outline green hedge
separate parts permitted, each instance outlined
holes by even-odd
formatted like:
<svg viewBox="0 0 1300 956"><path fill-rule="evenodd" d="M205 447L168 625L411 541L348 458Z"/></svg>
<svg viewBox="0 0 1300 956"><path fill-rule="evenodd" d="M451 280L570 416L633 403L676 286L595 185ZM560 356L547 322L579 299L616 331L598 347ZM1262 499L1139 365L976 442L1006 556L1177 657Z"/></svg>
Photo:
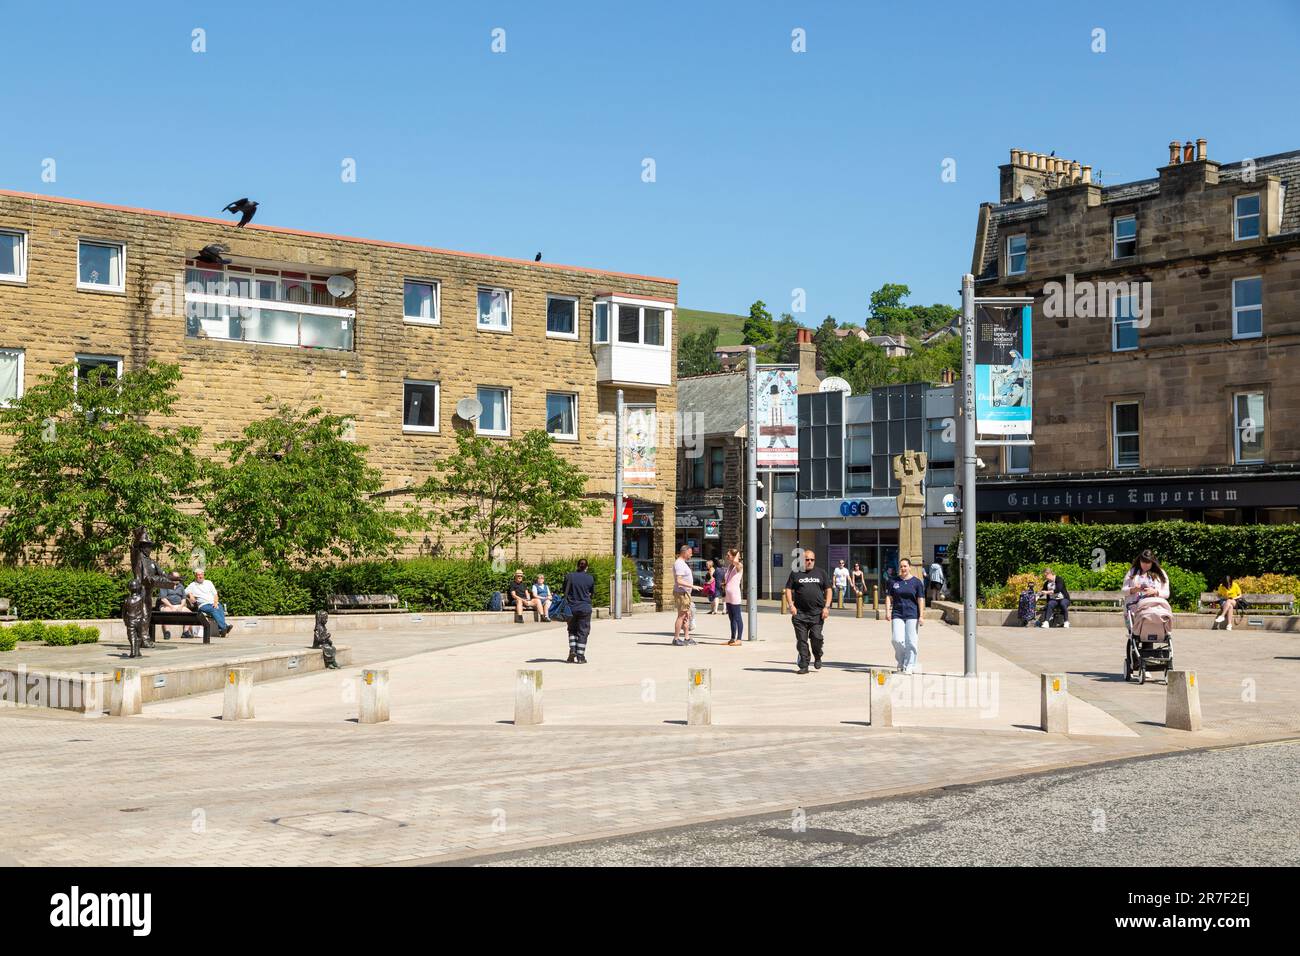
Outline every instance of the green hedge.
<svg viewBox="0 0 1300 956"><path fill-rule="evenodd" d="M1041 585L1044 567L1050 566L1072 594L1081 591L1118 591L1131 564L1110 563L1098 570L1066 562L1050 561L1022 566L1002 584L982 591L980 605L987 607L1015 608L1021 582L1016 579L1031 573ZM1173 565L1161 564L1170 582L1170 604L1176 610L1193 612L1197 609L1200 595L1208 589L1205 578L1197 572L1188 571ZM1017 587L1010 587L1013 580Z"/></svg>
<svg viewBox="0 0 1300 956"><path fill-rule="evenodd" d="M11 641L39 641L50 646L66 646L99 642L100 634L98 628L71 624L53 625L38 621L25 621L5 628L4 632Z"/></svg>
<svg viewBox="0 0 1300 956"><path fill-rule="evenodd" d="M14 633L14 626L0 626L0 652L5 652L13 650L17 644L18 638Z"/></svg>
<svg viewBox="0 0 1300 956"><path fill-rule="evenodd" d="M329 594L389 593L398 595L412 610L425 612L478 611L486 608L492 590L504 590L513 575L515 564L495 573L489 562L420 558L407 560L357 562L283 574L237 566L209 566L207 576L215 584L229 614L236 616L308 614L326 607ZM0 597L7 597L24 620L106 619L119 617L128 579L100 573L32 566L0 567ZM577 558L520 564L530 584L540 570L554 589L559 587L565 573L574 569ZM588 559L596 581L595 604L608 606L613 557ZM624 562L625 572L636 583L631 559Z"/></svg>
<svg viewBox="0 0 1300 956"><path fill-rule="evenodd" d="M1022 567L1040 563L1071 563L1088 569L1105 560L1105 565L1127 567L1141 550L1151 547L1164 567L1170 565L1202 575L1212 587L1228 573L1236 577L1269 573L1300 575L1300 525L1216 525L1188 522L1161 521L1134 525L1034 523L981 523L977 525L978 588L999 587ZM959 569L953 561L953 587L957 588ZM959 554L959 544L955 543L949 553Z"/></svg>

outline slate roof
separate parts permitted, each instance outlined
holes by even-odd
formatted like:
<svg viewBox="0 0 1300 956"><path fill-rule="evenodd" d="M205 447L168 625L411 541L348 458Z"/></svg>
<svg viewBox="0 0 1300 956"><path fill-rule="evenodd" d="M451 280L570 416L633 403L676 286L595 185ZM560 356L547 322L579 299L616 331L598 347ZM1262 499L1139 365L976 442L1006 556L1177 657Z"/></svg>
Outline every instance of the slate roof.
<svg viewBox="0 0 1300 956"><path fill-rule="evenodd" d="M700 415L697 427L703 435L734 435L746 425L747 407L745 389L746 376L744 372L724 372L679 378L677 392L679 415Z"/></svg>

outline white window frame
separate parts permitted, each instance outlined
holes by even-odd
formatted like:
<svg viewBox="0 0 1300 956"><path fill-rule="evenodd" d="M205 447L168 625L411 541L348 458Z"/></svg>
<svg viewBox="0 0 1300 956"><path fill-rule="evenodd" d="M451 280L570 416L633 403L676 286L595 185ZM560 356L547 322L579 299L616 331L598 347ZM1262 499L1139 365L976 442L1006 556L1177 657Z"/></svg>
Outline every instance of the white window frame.
<svg viewBox="0 0 1300 956"><path fill-rule="evenodd" d="M116 366L116 377L120 380L123 374L124 357L119 355L91 353L76 353L73 372L74 395L76 393L79 380L80 380L79 369L83 360L90 360L102 363L113 362Z"/></svg>
<svg viewBox="0 0 1300 956"><path fill-rule="evenodd" d="M475 421L475 428L476 434L491 437L510 437L512 420L511 409L511 391L509 387L489 385L477 385L476 390L476 397L481 390L492 390L504 392L505 396L504 406L505 420L505 430L489 430L481 427L481 417Z"/></svg>
<svg viewBox="0 0 1300 956"><path fill-rule="evenodd" d="M1015 275L1023 275L1027 273L1027 256L1028 250L1027 233L1020 233L1007 236L1005 242L1005 253L1006 275L1010 276ZM1024 252L1017 254L1023 256L1022 268L1016 271L1012 267L1013 254L1011 251L1011 242L1017 239L1023 239L1025 244Z"/></svg>
<svg viewBox="0 0 1300 956"><path fill-rule="evenodd" d="M1232 280L1232 339L1246 339L1263 337L1264 315L1262 274L1237 278ZM1260 303L1256 305L1237 306L1237 293L1238 283L1256 280L1260 281ZM1260 327L1259 331L1242 333L1238 327L1238 313L1255 310L1259 312L1260 319L1259 323Z"/></svg>
<svg viewBox="0 0 1300 956"><path fill-rule="evenodd" d="M1233 198L1233 241L1257 240L1263 237L1263 224L1264 202L1262 193L1258 192L1239 194ZM1254 197L1257 201L1257 212L1243 216L1238 212L1239 201ZM1241 236L1240 231L1240 225L1243 219L1252 219L1256 219L1256 231L1254 236Z"/></svg>
<svg viewBox="0 0 1300 956"><path fill-rule="evenodd" d="M493 286L477 286L475 299L476 325L478 331L503 334L512 333L512 291L501 287ZM478 296L483 292L496 293L502 293L505 297L505 326L500 326L482 323L482 314L479 308Z"/></svg>
<svg viewBox="0 0 1300 956"><path fill-rule="evenodd" d="M1112 440L1113 444L1112 457L1113 465L1116 470L1129 470L1141 468L1141 401L1116 401L1111 403L1112 413ZM1122 433L1118 430L1118 408L1130 405L1137 407L1138 413L1138 423L1137 430L1132 432L1126 431ZM1120 464L1120 438L1135 435L1138 439L1138 461L1133 464Z"/></svg>
<svg viewBox="0 0 1300 956"><path fill-rule="evenodd" d="M1243 457L1241 440L1242 426L1239 413L1238 398L1257 395L1261 397L1264 410L1264 418L1267 419L1267 393L1262 390L1247 390L1233 393L1232 399L1233 407L1234 433L1234 460L1236 464L1257 464L1266 462L1266 457L1247 458ZM1264 430L1266 422L1262 422L1257 425L1262 430Z"/></svg>
<svg viewBox="0 0 1300 956"><path fill-rule="evenodd" d="M17 284L26 284L28 263L28 233L23 230L4 228L0 228L0 235L18 236L20 240L20 251L18 267L19 271L16 275L0 275L0 283Z"/></svg>
<svg viewBox="0 0 1300 956"><path fill-rule="evenodd" d="M672 324L676 307L669 301L629 296L619 296L615 295L602 300L614 305L618 309L611 309L609 323L609 343L625 348L635 348L659 350L666 350L671 347L672 337ZM636 341L622 341L618 334L619 319L618 310L625 307L638 309L638 336ZM655 309L663 313L663 324L661 330L662 344L646 344L645 339L645 309Z"/></svg>
<svg viewBox="0 0 1300 956"><path fill-rule="evenodd" d="M407 433L437 434L440 430L440 414L441 388L440 381L412 379L403 379L402 401L403 411L402 432ZM434 426L414 425L408 425L405 420L406 408L406 389L407 385L415 385L434 386Z"/></svg>
<svg viewBox="0 0 1300 956"><path fill-rule="evenodd" d="M1138 297L1134 295L1122 295L1116 294L1110 304L1112 339L1112 352L1120 352L1135 351L1140 349L1140 333L1137 323L1138 319L1132 316L1132 306L1129 310L1130 316L1121 319L1119 315L1119 302L1125 299L1134 300ZM1137 335L1138 342L1131 347L1120 347L1118 343L1119 322L1125 322L1131 325Z"/></svg>
<svg viewBox="0 0 1300 956"><path fill-rule="evenodd" d="M554 332L549 329L549 324L546 330L546 337L550 338L575 341L579 339L580 309L579 297L568 295L548 293L546 297L546 321L549 322L549 305L552 300L571 302L573 306L573 331L570 333Z"/></svg>
<svg viewBox="0 0 1300 956"><path fill-rule="evenodd" d="M1124 259L1135 258L1137 254L1138 228L1135 214L1114 217L1112 221L1112 259ZM1118 245L1121 240L1118 229L1120 222L1133 222L1134 231L1131 240L1126 238L1122 241L1132 241L1134 248L1133 254L1125 255L1119 255Z"/></svg>
<svg viewBox="0 0 1300 956"><path fill-rule="evenodd" d="M1006 464L1005 473L1010 474L1026 474L1030 472L1032 468L1032 446L1027 445L1021 446L1017 445L1013 446L1010 445L1006 447ZM1024 467L1012 467L1012 451L1020 447L1024 447L1026 455L1029 456L1029 464Z"/></svg>
<svg viewBox="0 0 1300 956"><path fill-rule="evenodd" d="M611 301L607 298L598 300L593 303L592 320L592 345L606 345L611 343L611 330L613 311ZM598 313L602 305L605 309L605 333L602 338L598 333Z"/></svg>
<svg viewBox="0 0 1300 956"><path fill-rule="evenodd" d="M21 398L25 392L25 349L0 347L0 356L17 356L17 390L13 400ZM12 404L10 400L0 396L0 408L8 407Z"/></svg>
<svg viewBox="0 0 1300 956"><path fill-rule="evenodd" d="M76 275L77 280L76 287L79 291L86 291L117 294L124 294L127 270L127 244L121 241L83 237L78 237ZM83 282L80 277L81 273L80 263L82 245L104 246L115 247L119 249L119 264L120 282L115 285L88 283Z"/></svg>
<svg viewBox="0 0 1300 956"><path fill-rule="evenodd" d="M439 280L413 276L404 276L402 293L403 305L403 324L423 326L437 326L441 324L441 284ZM416 316L410 316L405 313L405 288L408 283L430 285L432 290L433 318L427 318Z"/></svg>
<svg viewBox="0 0 1300 956"><path fill-rule="evenodd" d="M554 440L560 441L577 442L579 433L579 393L572 391L548 390L546 394L547 402L552 395L568 397L572 399L572 415L574 431L570 434L564 433L550 433L549 428L549 413L547 420L544 424L550 437Z"/></svg>

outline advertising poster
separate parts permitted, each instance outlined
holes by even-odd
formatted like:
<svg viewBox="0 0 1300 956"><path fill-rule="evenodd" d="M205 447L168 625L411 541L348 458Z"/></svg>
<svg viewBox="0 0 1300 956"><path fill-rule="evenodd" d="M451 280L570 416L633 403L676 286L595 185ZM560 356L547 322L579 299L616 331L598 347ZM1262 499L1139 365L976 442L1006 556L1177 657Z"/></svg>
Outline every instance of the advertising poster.
<svg viewBox="0 0 1300 956"><path fill-rule="evenodd" d="M1029 435L1032 430L1031 307L1027 305L997 306L977 303L975 329L975 398L977 429L979 433L993 435Z"/></svg>
<svg viewBox="0 0 1300 956"><path fill-rule="evenodd" d="M757 468L772 470L798 470L798 366L759 366L756 371Z"/></svg>
<svg viewBox="0 0 1300 956"><path fill-rule="evenodd" d="M623 442L623 462L625 482L636 484L654 484L656 469L656 444L657 426L656 407L652 405L626 405Z"/></svg>

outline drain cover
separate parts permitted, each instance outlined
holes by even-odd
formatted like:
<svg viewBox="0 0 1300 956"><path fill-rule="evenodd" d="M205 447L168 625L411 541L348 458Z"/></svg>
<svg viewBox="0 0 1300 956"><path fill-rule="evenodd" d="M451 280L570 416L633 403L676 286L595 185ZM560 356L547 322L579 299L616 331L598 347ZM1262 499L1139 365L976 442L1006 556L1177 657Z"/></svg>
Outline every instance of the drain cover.
<svg viewBox="0 0 1300 956"><path fill-rule="evenodd" d="M395 829L405 827L407 823L359 811L344 809L276 818L269 821L274 824L301 831L329 837L341 834L358 832L376 829Z"/></svg>

